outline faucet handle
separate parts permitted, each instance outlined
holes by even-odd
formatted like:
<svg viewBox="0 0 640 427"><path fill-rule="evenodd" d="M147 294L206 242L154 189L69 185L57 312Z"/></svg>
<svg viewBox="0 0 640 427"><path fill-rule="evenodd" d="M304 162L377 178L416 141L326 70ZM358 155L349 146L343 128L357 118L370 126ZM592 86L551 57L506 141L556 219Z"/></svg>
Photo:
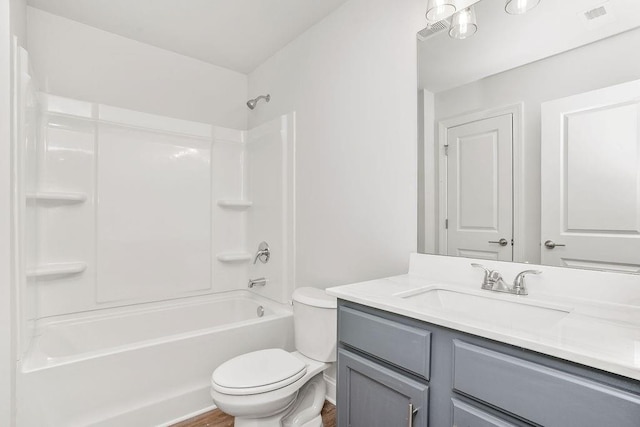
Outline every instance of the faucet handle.
<svg viewBox="0 0 640 427"><path fill-rule="evenodd" d="M471 263L471 266L474 267L483 269L485 274L484 277L482 285L482 289L486 289L491 290L493 287L494 278L494 273L500 276L499 273L493 271L480 264L476 263Z"/></svg>
<svg viewBox="0 0 640 427"><path fill-rule="evenodd" d="M513 284L513 290L516 295L528 295L528 292L525 285L525 276L529 274L540 274L543 272L539 270L526 270L519 273L515 278Z"/></svg>
<svg viewBox="0 0 640 427"><path fill-rule="evenodd" d="M268 263L270 258L271 254L269 246L267 242L264 241L259 244L258 250L254 258L253 263L254 264L256 264L259 259L262 263Z"/></svg>

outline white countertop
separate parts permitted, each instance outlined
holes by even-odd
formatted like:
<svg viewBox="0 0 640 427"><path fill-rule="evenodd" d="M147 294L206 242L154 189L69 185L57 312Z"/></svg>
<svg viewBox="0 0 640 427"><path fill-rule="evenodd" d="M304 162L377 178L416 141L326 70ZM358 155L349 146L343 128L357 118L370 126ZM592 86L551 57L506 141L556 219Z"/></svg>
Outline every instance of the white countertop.
<svg viewBox="0 0 640 427"><path fill-rule="evenodd" d="M561 292L551 293L532 292L533 284L529 286L530 295L520 296L480 290L482 276L478 276L474 283L445 282L440 278L429 278L427 273L415 274L417 269L412 267L409 274L330 288L326 290L328 294L346 300L449 328L509 344L635 379L640 381L640 307L636 304L625 304L615 300L591 299L583 295L569 296ZM517 314L508 319L493 319L486 321L487 314L482 312L481 320L474 319L473 307L465 307L466 312L427 307L415 299L403 297L432 287L462 292L468 295L486 296L493 299L552 307L558 307L569 312L556 322L546 322L543 317L535 328L519 328ZM428 257L421 255L412 255L412 264L415 257ZM554 267L540 267L544 270ZM553 270L548 274L553 278Z"/></svg>

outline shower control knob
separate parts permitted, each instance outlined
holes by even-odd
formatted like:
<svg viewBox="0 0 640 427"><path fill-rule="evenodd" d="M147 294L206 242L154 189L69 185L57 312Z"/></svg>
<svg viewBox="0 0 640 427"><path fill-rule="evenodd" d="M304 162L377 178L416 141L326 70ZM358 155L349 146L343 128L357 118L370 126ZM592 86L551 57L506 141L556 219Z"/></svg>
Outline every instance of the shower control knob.
<svg viewBox="0 0 640 427"><path fill-rule="evenodd" d="M253 265L254 264L259 260L264 264L268 263L271 254L270 249L268 243L263 241L259 245L258 250L253 261Z"/></svg>

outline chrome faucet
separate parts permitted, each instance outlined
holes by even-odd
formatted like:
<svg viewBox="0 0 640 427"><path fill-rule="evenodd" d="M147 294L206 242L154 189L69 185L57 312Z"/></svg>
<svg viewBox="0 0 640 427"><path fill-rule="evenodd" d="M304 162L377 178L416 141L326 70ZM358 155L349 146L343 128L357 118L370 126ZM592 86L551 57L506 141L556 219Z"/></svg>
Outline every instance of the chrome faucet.
<svg viewBox="0 0 640 427"><path fill-rule="evenodd" d="M474 267L483 269L485 273L481 288L487 290L498 290L495 288L505 289L509 287L504 281L503 277L499 272L491 270L487 268L480 264L472 263L471 265Z"/></svg>
<svg viewBox="0 0 640 427"><path fill-rule="evenodd" d="M264 241L259 244L258 250L253 261L253 264L256 264L259 259L262 263L263 263L267 264L270 258L270 250L269 246L266 241L265 243Z"/></svg>
<svg viewBox="0 0 640 427"><path fill-rule="evenodd" d="M528 274L535 274L537 275L543 272L539 270L526 270L519 273L514 280L512 290L517 295L527 295L528 293L525 284L525 276Z"/></svg>
<svg viewBox="0 0 640 427"><path fill-rule="evenodd" d="M263 277L262 278L252 279L251 278L248 282L248 288L252 288L260 286L261 287L265 286L267 283L268 281L269 280Z"/></svg>
<svg viewBox="0 0 640 427"><path fill-rule="evenodd" d="M514 280L513 285L509 286L504 280L502 276L499 272L487 268L480 264L472 263L471 266L483 269L485 274L481 287L482 289L500 292L511 293L517 295L527 295L528 293L525 284L525 276L528 274L541 274L542 272L538 270L526 270L519 273Z"/></svg>

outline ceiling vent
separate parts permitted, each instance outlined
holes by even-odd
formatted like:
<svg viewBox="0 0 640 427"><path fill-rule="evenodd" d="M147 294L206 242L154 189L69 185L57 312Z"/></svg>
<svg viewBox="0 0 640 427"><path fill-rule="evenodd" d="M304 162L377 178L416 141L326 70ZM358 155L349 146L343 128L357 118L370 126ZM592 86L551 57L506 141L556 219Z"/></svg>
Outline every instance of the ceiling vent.
<svg viewBox="0 0 640 427"><path fill-rule="evenodd" d="M450 28L450 19L444 19L446 20L439 21L433 24L429 25L425 28L417 33L417 37L419 41L424 41L435 36L440 33L444 32Z"/></svg>
<svg viewBox="0 0 640 427"><path fill-rule="evenodd" d="M580 13L579 16L583 22L586 27L591 30L599 28L603 26L611 23L615 21L615 17L613 13L611 3L608 1L600 5Z"/></svg>
<svg viewBox="0 0 640 427"><path fill-rule="evenodd" d="M591 20L596 19L603 16L607 14L607 11L605 6L601 6L594 9L589 10L585 12L584 13L585 17L587 20Z"/></svg>

